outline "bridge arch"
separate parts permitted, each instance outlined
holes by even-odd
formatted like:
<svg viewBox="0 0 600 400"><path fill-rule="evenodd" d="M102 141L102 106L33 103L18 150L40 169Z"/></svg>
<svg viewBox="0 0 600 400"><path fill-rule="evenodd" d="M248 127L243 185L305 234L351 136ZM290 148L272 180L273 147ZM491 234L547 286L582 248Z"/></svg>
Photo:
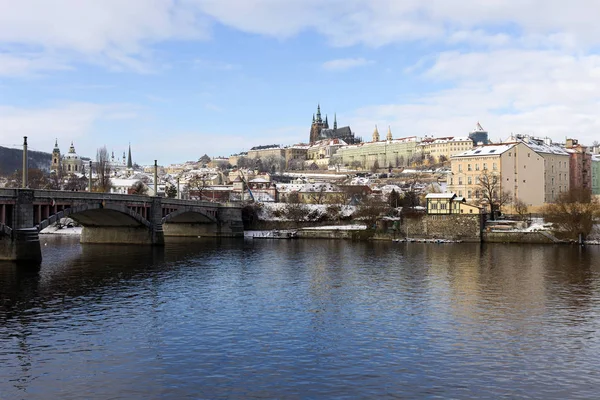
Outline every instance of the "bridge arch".
<svg viewBox="0 0 600 400"><path fill-rule="evenodd" d="M216 214L216 212L212 212L199 209L191 208L183 208L172 212L168 214L162 218L162 223L200 223L217 224L218 220Z"/></svg>
<svg viewBox="0 0 600 400"><path fill-rule="evenodd" d="M63 210L56 213L41 221L37 228L41 230L63 218L70 217L85 227L86 226L120 226L139 227L144 226L151 229L151 223L140 214L132 210L123 204L109 203L83 203Z"/></svg>

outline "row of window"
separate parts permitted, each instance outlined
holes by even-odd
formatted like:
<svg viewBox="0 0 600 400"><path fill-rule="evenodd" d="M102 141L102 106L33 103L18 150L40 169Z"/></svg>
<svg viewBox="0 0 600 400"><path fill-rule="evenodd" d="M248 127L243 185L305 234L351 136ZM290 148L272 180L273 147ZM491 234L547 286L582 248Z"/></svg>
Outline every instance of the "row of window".
<svg viewBox="0 0 600 400"><path fill-rule="evenodd" d="M474 165L475 171L479 171L480 169L480 165L481 164L477 163L475 164ZM487 170L488 168L487 163L482 163L482 168L483 170ZM467 164L467 171L472 171L472 164L468 163L470 164ZM493 163L492 166L492 170L496 171L497 169L497 163ZM462 164L459 164L458 167L458 172L462 172Z"/></svg>

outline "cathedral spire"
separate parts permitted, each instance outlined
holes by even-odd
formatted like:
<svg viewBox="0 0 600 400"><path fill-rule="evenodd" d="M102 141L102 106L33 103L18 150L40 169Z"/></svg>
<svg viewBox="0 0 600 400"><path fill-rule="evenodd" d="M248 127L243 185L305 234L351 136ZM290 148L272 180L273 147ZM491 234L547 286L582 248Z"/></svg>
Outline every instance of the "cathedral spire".
<svg viewBox="0 0 600 400"><path fill-rule="evenodd" d="M334 122L333 129L336 130L337 128L337 122L336 113L334 113Z"/></svg>
<svg viewBox="0 0 600 400"><path fill-rule="evenodd" d="M316 119L317 124L322 122L321 115L320 104L318 104Z"/></svg>
<svg viewBox="0 0 600 400"><path fill-rule="evenodd" d="M388 125L387 139L386 137L387 141L391 141L392 139L391 127L389 126Z"/></svg>
<svg viewBox="0 0 600 400"><path fill-rule="evenodd" d="M133 168L131 152L131 146L129 142L128 154L127 163L127 168Z"/></svg>
<svg viewBox="0 0 600 400"><path fill-rule="evenodd" d="M325 123L325 128L327 129L329 128L328 121L328 117L326 114Z"/></svg>
<svg viewBox="0 0 600 400"><path fill-rule="evenodd" d="M375 130L374 130L372 138L373 142L378 142L380 138L379 135L378 128L377 130L377 125L375 125Z"/></svg>
<svg viewBox="0 0 600 400"><path fill-rule="evenodd" d="M314 125L315 121L315 115L313 112L312 122Z"/></svg>

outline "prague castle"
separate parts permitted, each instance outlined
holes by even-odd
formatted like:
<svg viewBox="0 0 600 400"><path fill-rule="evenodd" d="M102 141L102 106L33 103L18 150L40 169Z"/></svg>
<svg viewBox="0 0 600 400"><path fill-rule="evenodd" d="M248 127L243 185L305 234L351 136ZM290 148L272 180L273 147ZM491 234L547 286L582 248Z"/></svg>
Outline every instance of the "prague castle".
<svg viewBox="0 0 600 400"><path fill-rule="evenodd" d="M361 143L361 139L355 137L349 126L338 128L337 123L337 117L334 115L333 129L329 127L328 118L326 114L325 120L322 119L320 105L318 105L316 116L313 113L313 117L310 132L309 143L313 144L318 141L328 139L340 139L349 144Z"/></svg>

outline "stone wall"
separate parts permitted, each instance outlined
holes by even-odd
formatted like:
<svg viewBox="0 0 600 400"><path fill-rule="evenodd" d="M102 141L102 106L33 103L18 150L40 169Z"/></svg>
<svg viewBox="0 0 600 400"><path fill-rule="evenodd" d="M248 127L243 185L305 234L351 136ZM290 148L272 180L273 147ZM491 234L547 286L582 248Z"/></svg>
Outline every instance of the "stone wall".
<svg viewBox="0 0 600 400"><path fill-rule="evenodd" d="M540 244L550 244L561 243L561 241L555 238L551 234L540 232L484 232L482 238L483 242L498 243L517 243Z"/></svg>
<svg viewBox="0 0 600 400"><path fill-rule="evenodd" d="M409 217L404 218L400 227L401 235L412 238L431 238L477 242L481 241L481 235L483 223L483 215L460 214L454 215L428 215Z"/></svg>

